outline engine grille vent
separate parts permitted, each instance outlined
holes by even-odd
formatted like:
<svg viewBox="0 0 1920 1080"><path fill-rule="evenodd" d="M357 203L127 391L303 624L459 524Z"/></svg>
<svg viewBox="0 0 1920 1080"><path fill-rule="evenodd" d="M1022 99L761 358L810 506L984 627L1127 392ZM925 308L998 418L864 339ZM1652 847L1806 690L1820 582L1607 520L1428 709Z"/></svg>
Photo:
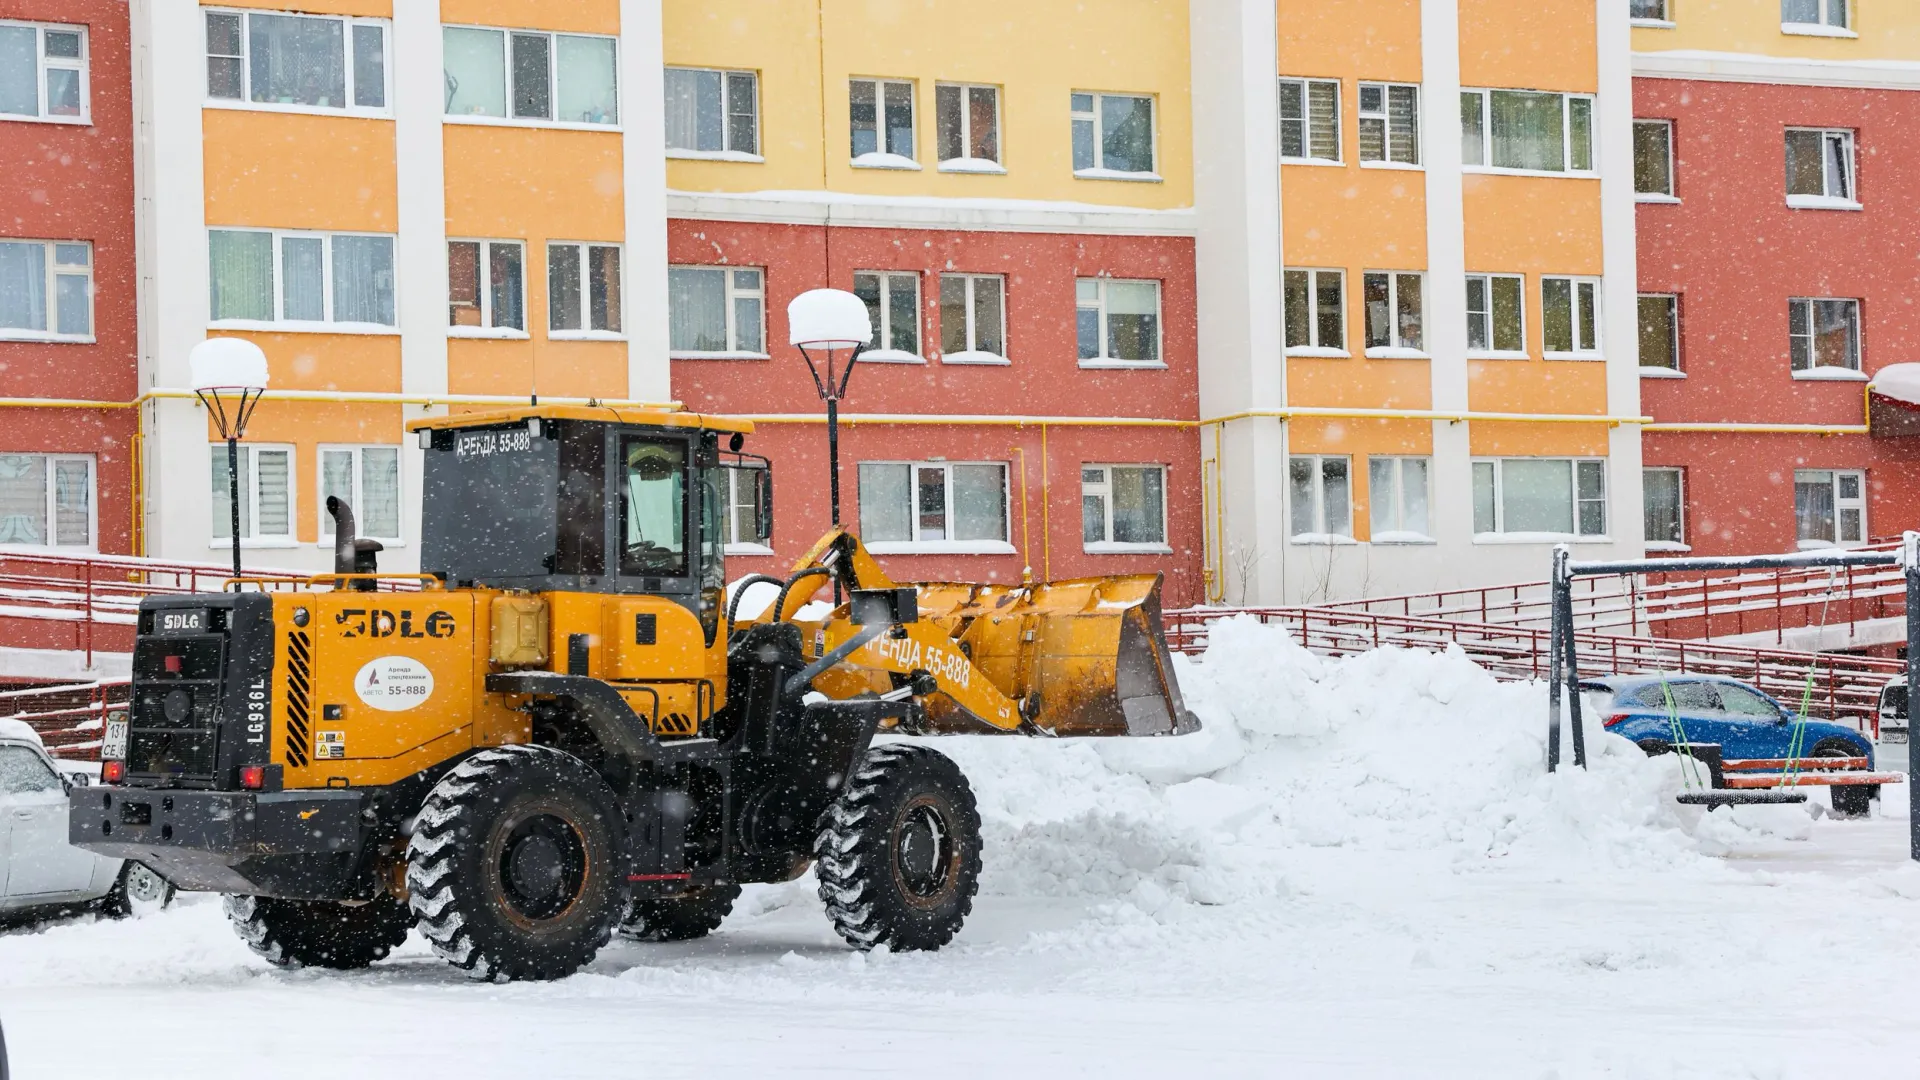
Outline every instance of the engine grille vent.
<svg viewBox="0 0 1920 1080"><path fill-rule="evenodd" d="M285 755L287 767L303 769L309 762L311 674L311 649L309 635L302 631L294 631L288 634L287 727L285 742Z"/></svg>

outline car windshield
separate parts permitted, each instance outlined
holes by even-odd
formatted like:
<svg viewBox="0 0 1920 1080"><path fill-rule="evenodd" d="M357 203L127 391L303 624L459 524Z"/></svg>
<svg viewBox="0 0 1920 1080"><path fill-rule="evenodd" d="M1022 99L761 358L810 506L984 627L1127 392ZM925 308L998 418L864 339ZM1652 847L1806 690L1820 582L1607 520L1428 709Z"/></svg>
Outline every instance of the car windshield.
<svg viewBox="0 0 1920 1080"><path fill-rule="evenodd" d="M33 751L18 745L0 745L0 794L17 794L60 789L60 780Z"/></svg>

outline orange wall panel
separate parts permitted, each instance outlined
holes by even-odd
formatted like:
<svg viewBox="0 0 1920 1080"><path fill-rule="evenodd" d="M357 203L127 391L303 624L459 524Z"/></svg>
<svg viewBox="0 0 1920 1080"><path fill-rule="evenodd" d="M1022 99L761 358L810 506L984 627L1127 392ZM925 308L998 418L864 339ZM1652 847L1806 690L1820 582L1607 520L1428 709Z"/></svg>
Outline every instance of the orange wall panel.
<svg viewBox="0 0 1920 1080"><path fill-rule="evenodd" d="M1317 0L1279 0L1278 9L1280 75L1358 78L1418 83L1422 77L1420 0L1341 0L1336 4Z"/></svg>
<svg viewBox="0 0 1920 1080"><path fill-rule="evenodd" d="M449 236L619 241L625 233L621 135L616 133L490 126L451 123L444 125L446 216Z"/></svg>
<svg viewBox="0 0 1920 1080"><path fill-rule="evenodd" d="M222 225L392 233L397 230L397 182L393 122L384 120L214 108L203 109L206 222Z"/></svg>
<svg viewBox="0 0 1920 1080"><path fill-rule="evenodd" d="M1289 420L1289 449L1295 453L1352 454L1430 454L1432 445L1432 423L1428 420L1327 418L1304 417Z"/></svg>
<svg viewBox="0 0 1920 1080"><path fill-rule="evenodd" d="M567 0L558 4L552 0L441 0L440 19L445 24L461 24L615 35L619 33L619 0Z"/></svg>
<svg viewBox="0 0 1920 1080"><path fill-rule="evenodd" d="M1471 454L1475 456L1563 456L1604 457L1608 455L1610 428L1604 424L1561 424L1477 421L1472 423L1469 437Z"/></svg>
<svg viewBox="0 0 1920 1080"><path fill-rule="evenodd" d="M1469 406L1472 411L1604 415L1606 411L1606 365L1597 361L1568 361L1468 360Z"/></svg>
<svg viewBox="0 0 1920 1080"><path fill-rule="evenodd" d="M241 336L255 343L265 352L269 363L270 387L279 390L301 390L394 393L401 392L401 339L396 335L249 332L235 335L216 334L211 336Z"/></svg>
<svg viewBox="0 0 1920 1080"><path fill-rule="evenodd" d="M1458 0L1461 78L1464 87L1519 88L1591 93L1598 90L1598 57L1594 0ZM1345 12L1345 4L1332 6Z"/></svg>
<svg viewBox="0 0 1920 1080"><path fill-rule="evenodd" d="M1602 271L1600 184L1597 179L1469 174L1463 177L1466 269L1470 272L1599 275ZM1537 305L1537 295L1529 297L1530 322Z"/></svg>
<svg viewBox="0 0 1920 1080"><path fill-rule="evenodd" d="M391 18L393 4L388 0L301 0L297 3L286 0L220 0L219 7L254 9L274 12L293 11L308 14L323 14L386 18Z"/></svg>
<svg viewBox="0 0 1920 1080"><path fill-rule="evenodd" d="M1285 256L1288 266L1425 270L1427 263L1424 172L1405 170L1287 166L1282 181ZM1346 133L1347 147L1357 146L1357 128Z"/></svg>
<svg viewBox="0 0 1920 1080"><path fill-rule="evenodd" d="M448 367L449 393L523 396L533 390L553 396L605 398L626 398L628 383L627 350L625 342L581 341L451 339L449 345Z"/></svg>
<svg viewBox="0 0 1920 1080"><path fill-rule="evenodd" d="M1378 360L1293 357L1287 360L1287 402L1297 407L1423 409L1431 407L1431 377L1427 360Z"/></svg>

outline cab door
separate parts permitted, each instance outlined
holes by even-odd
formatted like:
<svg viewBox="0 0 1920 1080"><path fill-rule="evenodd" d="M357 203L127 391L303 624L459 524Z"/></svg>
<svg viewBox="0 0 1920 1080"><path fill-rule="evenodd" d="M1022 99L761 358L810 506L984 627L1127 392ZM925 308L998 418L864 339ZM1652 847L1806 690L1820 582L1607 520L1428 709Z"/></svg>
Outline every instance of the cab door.
<svg viewBox="0 0 1920 1080"><path fill-rule="evenodd" d="M68 844L68 795L57 775L38 752L21 744L0 744L0 810L9 822L11 843L6 862L5 894L10 901L59 898L86 895L92 887L96 856Z"/></svg>

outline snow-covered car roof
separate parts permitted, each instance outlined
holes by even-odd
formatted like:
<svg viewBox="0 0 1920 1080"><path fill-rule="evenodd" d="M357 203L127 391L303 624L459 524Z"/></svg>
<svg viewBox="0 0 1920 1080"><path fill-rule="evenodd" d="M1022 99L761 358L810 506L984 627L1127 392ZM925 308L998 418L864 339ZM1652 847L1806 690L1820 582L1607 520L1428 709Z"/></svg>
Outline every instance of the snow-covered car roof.
<svg viewBox="0 0 1920 1080"><path fill-rule="evenodd" d="M36 731L23 721L15 719L0 717L0 740L17 740L30 742L35 745L44 748L42 741Z"/></svg>

